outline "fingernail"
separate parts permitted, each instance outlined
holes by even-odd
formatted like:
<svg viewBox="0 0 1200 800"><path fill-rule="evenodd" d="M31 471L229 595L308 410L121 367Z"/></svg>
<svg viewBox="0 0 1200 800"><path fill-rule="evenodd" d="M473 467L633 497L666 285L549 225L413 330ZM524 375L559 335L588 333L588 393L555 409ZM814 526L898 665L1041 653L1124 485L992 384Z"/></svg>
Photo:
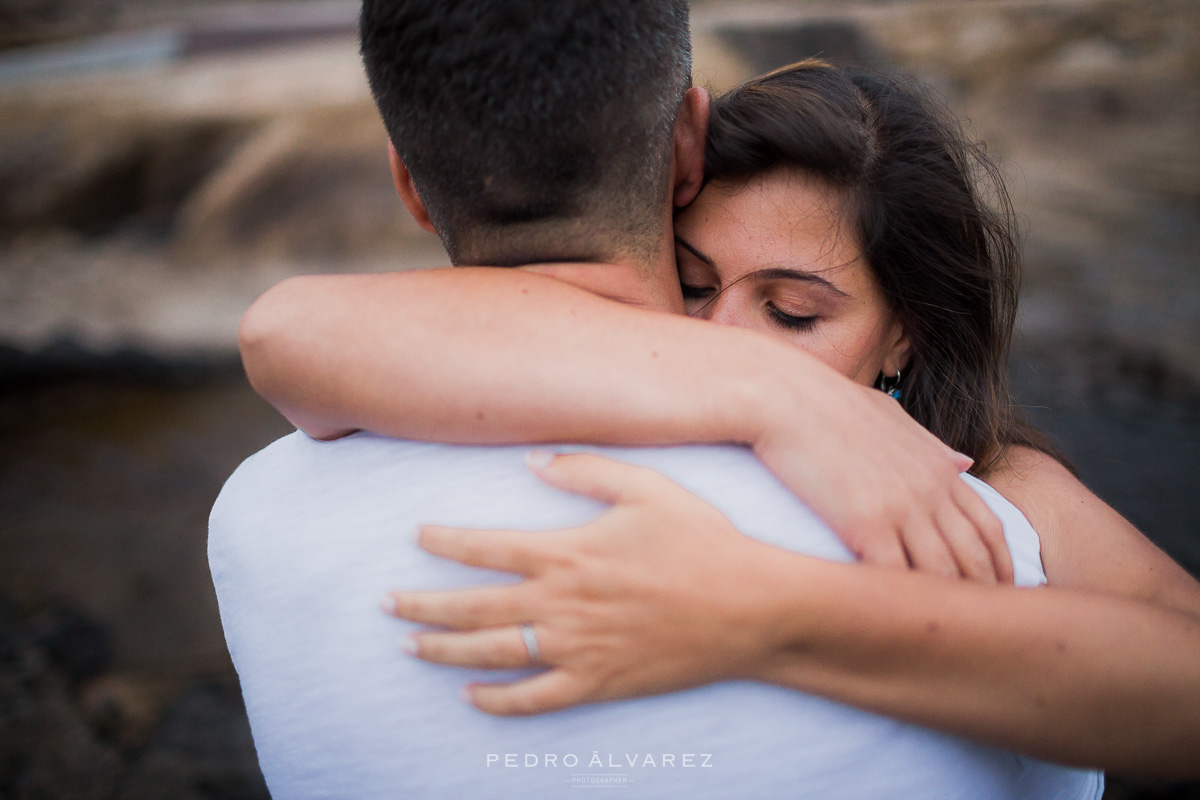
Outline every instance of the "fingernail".
<svg viewBox="0 0 1200 800"><path fill-rule="evenodd" d="M394 615L396 611L396 602L394 598L390 596L386 596L380 600L380 605L381 609L385 614Z"/></svg>
<svg viewBox="0 0 1200 800"><path fill-rule="evenodd" d="M409 635L402 640L401 646L404 653L410 656L417 656L419 648L417 640L415 636Z"/></svg>
<svg viewBox="0 0 1200 800"><path fill-rule="evenodd" d="M459 695L460 699L469 704L472 704L473 699L472 694L470 687L464 687L459 690Z"/></svg>
<svg viewBox="0 0 1200 800"><path fill-rule="evenodd" d="M535 469L542 469L548 467L554 460L555 454L549 451L539 450L534 450L526 452L524 461L528 467Z"/></svg>

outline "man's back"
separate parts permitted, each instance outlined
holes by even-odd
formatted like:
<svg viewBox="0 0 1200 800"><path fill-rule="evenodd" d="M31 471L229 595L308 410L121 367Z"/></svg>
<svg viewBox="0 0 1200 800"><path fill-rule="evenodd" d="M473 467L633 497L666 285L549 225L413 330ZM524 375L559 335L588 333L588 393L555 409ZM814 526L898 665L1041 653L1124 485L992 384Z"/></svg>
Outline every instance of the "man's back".
<svg viewBox="0 0 1200 800"><path fill-rule="evenodd" d="M401 442L363 434L325 444L294 433L248 460L227 484L211 516L210 558L229 647L239 673L264 774L276 798L340 798L561 796L570 788L620 787L638 797L990 798L1099 796L1099 780L1092 774L1063 770L778 687L730 682L657 697L591 706L529 718L492 718L460 701L457 690L471 680L504 680L527 673L483 673L426 664L403 655L399 639L413 627L381 614L377 603L388 590L442 588L514 579L432 557L415 547L415 526L426 523L479 528L553 529L592 520L603 508L592 502L541 485L521 464L524 448L471 448ZM836 537L741 448L694 447L611 451L615 457L653 467L717 506L745 534L786 548L832 559L849 559ZM1010 506L1002 513L1014 552L1019 584L1040 581L1036 538Z"/></svg>

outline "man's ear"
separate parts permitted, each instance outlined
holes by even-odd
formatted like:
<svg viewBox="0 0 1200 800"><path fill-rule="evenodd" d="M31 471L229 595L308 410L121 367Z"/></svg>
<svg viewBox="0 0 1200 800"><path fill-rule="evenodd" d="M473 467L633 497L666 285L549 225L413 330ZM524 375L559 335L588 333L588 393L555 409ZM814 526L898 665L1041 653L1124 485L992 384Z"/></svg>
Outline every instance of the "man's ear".
<svg viewBox="0 0 1200 800"><path fill-rule="evenodd" d="M389 162L396 190L408 211L420 227L429 232L437 233L430 219L423 202L418 194L409 172L390 139L388 145Z"/></svg>
<svg viewBox="0 0 1200 800"><path fill-rule="evenodd" d="M676 207L687 206L698 195L703 185L704 175L704 159L710 111L710 95L706 89L692 87L686 94L674 126L673 169L673 202Z"/></svg>

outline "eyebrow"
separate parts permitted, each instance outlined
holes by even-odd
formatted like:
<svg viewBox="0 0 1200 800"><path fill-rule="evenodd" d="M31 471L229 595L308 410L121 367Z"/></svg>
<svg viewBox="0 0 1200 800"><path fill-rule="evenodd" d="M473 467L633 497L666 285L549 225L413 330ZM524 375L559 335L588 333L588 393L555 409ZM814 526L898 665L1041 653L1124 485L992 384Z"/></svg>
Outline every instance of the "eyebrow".
<svg viewBox="0 0 1200 800"><path fill-rule="evenodd" d="M811 272L802 270L778 267L753 271L742 278L753 277L766 280L794 280L819 285L840 297L849 297L850 295L837 287L829 281ZM717 266L711 258L678 235L675 235L675 242L684 248L701 261L715 270Z"/></svg>

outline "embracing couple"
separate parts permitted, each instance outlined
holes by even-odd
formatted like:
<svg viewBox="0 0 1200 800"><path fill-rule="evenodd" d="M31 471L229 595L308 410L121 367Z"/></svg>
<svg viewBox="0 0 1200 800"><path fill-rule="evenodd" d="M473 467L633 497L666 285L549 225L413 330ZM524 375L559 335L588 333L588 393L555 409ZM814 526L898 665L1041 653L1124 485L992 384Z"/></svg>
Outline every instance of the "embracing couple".
<svg viewBox="0 0 1200 800"><path fill-rule="evenodd" d="M579 786L659 798L1099 798L1102 767L1166 775L1194 773L1200 730L1200 585L1077 481L1039 436L1014 416L1005 376L1019 265L1011 211L996 171L948 115L911 82L802 61L713 98L692 85L686 0L365 0L361 21L363 61L391 141L391 171L408 212L442 239L457 268L399 274L295 278L269 291L246 315L240 335L252 383L301 429L250 458L227 483L212 513L209 560L266 782L276 798L553 797Z"/></svg>

